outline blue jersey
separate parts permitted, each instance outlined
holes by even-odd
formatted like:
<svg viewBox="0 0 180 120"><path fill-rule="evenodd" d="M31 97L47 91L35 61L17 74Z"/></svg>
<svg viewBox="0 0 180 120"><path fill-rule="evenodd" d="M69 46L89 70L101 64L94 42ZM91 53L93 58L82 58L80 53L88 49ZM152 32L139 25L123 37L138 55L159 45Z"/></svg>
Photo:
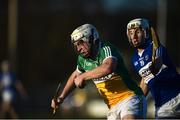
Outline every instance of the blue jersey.
<svg viewBox="0 0 180 120"><path fill-rule="evenodd" d="M153 45L151 41L149 40L146 45L144 50L140 53L136 50L132 58L132 63L136 71L143 79L148 86L149 89L155 101L155 107L159 107L174 97L178 95L179 92L180 94L180 76L177 72L169 57L165 48L165 47L160 44L160 45L156 51L156 57L161 57L162 59L162 64L160 68L160 69L156 75L152 74L150 67L152 64L152 49Z"/></svg>
<svg viewBox="0 0 180 120"><path fill-rule="evenodd" d="M16 98L16 92L15 85L17 81L15 74L11 73L13 72L10 72L6 73L0 73L0 83L2 88L1 89L2 94L6 92L8 92L8 95L9 93L12 97L11 101L14 101Z"/></svg>

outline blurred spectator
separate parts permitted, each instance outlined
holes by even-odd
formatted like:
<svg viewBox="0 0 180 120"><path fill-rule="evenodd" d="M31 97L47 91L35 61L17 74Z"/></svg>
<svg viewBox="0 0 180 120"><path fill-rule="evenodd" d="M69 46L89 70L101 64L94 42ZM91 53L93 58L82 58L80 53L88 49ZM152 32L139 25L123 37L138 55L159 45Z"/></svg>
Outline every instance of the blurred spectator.
<svg viewBox="0 0 180 120"><path fill-rule="evenodd" d="M10 118L18 118L18 116L14 108L14 104L16 103L18 93L20 93L21 97L24 99L28 98L27 97L27 94L21 82L16 77L15 73L10 70L10 65L9 61L5 60L1 63L0 81L1 98L2 98L1 102L0 113L0 118L4 118L8 117L5 115L9 115Z"/></svg>

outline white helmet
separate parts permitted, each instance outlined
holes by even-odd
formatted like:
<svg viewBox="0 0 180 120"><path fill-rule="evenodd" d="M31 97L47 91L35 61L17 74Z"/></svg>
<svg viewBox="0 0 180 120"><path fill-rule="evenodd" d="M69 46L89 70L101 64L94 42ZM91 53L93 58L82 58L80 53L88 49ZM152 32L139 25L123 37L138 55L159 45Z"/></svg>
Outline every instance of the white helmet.
<svg viewBox="0 0 180 120"><path fill-rule="evenodd" d="M127 34L130 44L131 42L131 40L129 34L129 30L131 29L138 28L142 28L140 29L144 31L144 35L145 39L149 38L150 34L149 32L150 30L150 26L148 20L147 20L143 18L136 18L138 19L134 19L130 21L127 25ZM144 42L146 41L141 41Z"/></svg>
<svg viewBox="0 0 180 120"><path fill-rule="evenodd" d="M93 25L89 24L85 24L80 26L72 32L71 37L71 42L73 43L81 39L82 40L86 42L88 42L89 42L89 44L91 39L94 44L96 40L99 39L99 35L96 29Z"/></svg>
<svg viewBox="0 0 180 120"><path fill-rule="evenodd" d="M150 26L148 20L147 20L143 18L136 18L138 19L131 20L127 25L127 35L130 35L128 33L130 29L139 28L140 28L144 31L145 35L146 38L150 37L148 35L149 33L148 32L150 28Z"/></svg>

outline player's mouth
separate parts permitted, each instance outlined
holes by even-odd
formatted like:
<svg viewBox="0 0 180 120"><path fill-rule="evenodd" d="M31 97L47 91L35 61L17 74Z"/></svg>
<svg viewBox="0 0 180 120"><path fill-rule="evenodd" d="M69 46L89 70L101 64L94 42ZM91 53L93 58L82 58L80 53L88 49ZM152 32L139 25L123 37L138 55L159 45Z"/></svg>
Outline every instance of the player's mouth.
<svg viewBox="0 0 180 120"><path fill-rule="evenodd" d="M139 44L139 42L136 38L135 40L134 38L133 43L135 45Z"/></svg>
<svg viewBox="0 0 180 120"><path fill-rule="evenodd" d="M139 45L140 43L136 40L134 41L133 42L134 47L140 46Z"/></svg>

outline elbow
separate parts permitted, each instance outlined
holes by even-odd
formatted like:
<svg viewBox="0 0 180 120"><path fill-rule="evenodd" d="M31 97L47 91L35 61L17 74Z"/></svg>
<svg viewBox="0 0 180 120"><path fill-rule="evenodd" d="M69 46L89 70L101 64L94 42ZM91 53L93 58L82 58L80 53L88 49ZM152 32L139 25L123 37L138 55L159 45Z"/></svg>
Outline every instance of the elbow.
<svg viewBox="0 0 180 120"><path fill-rule="evenodd" d="M112 62L108 62L102 65L104 66L102 67L105 74L107 75L113 73L115 71L117 64L116 62L110 61Z"/></svg>
<svg viewBox="0 0 180 120"><path fill-rule="evenodd" d="M111 68L110 67L106 67L108 68L104 68L106 69L104 70L106 74L110 74L115 71Z"/></svg>

